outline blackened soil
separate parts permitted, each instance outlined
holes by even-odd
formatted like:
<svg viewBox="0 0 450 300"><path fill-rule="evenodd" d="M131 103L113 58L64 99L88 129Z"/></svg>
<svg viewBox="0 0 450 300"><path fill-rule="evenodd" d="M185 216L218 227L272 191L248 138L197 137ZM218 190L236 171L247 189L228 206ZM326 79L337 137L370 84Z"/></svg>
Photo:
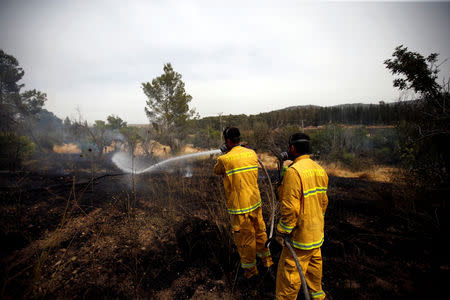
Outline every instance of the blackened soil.
<svg viewBox="0 0 450 300"><path fill-rule="evenodd" d="M106 176L92 182L88 172L83 175L70 173L53 175L38 173L0 174L0 231L2 286L0 298L107 299L139 298L144 299L273 299L274 283L262 273L256 286L241 285L242 272L230 232L228 217L224 209L221 179L208 175L212 166L206 162L195 167L193 177L186 178L180 173L132 176ZM426 299L433 297L440 299L450 272L448 241L448 210L441 206L428 210L399 209L410 199L399 186L356 179L330 177L329 206L326 216L326 240L322 249L324 260L323 287L329 299ZM273 259L277 263L281 248L272 242ZM269 221L269 212L265 204L264 209L265 221Z"/></svg>

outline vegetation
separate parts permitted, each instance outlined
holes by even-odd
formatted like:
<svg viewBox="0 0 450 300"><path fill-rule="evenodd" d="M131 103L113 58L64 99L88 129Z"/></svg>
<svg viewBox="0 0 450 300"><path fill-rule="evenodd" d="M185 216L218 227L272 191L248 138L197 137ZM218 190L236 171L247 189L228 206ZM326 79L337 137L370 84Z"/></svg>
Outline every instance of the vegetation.
<svg viewBox="0 0 450 300"><path fill-rule="evenodd" d="M448 150L450 145L450 114L446 105L450 99L449 81L437 84L439 69L438 54L433 53L426 57L416 52L410 51L402 45L396 48L391 58L385 61L386 68L399 77L394 80L394 86L402 90L412 90L417 94L417 99L412 105L407 107L408 113L411 117L407 122L401 122L398 127L399 133L401 138L400 143L402 159L404 166L409 172L415 183L428 188L440 188L449 186L450 154Z"/></svg>
<svg viewBox="0 0 450 300"><path fill-rule="evenodd" d="M41 111L46 99L46 94L36 90L20 91L25 86L19 83L25 73L20 66L16 58L6 53L0 49L0 121L1 119L0 128L2 132L14 130L23 125L24 120L28 117L32 117Z"/></svg>
<svg viewBox="0 0 450 300"><path fill-rule="evenodd" d="M148 159L153 160L152 151L156 141L169 146L173 152L179 151L185 142L201 148L217 148L222 142L222 129L226 126L236 126L240 128L245 142L258 151L277 152L285 150L287 137L298 130L306 132L311 135L314 155L324 161L339 161L353 169L365 168L371 163L386 164L397 164L401 162L414 178L419 178L422 185L429 184L442 186L448 183L449 155L445 150L448 146L449 118L445 103L448 99L448 83L437 84L438 66L436 53L425 57L399 45L391 58L385 61L386 67L395 75L394 86L402 90L413 90L418 99L387 104L382 101L378 104L352 104L327 107L311 106L298 106L256 115L236 115L196 118L195 111L188 106L192 98L185 90L181 74L174 71L170 63L164 65L164 73L150 82L142 83L142 89L148 98L145 110L151 124L140 128L131 127L117 115L109 115L105 120L96 120L92 126L81 118L74 120L67 118L63 121L42 108L46 99L45 94L35 90L20 92L23 87L19 82L24 73L17 60L11 55L1 52L2 69L0 102L1 114L1 132L10 145L22 147L13 158L18 162L36 152L42 153L51 152L54 146L64 143L75 143L83 152L92 151L101 159L107 147L135 149L139 143ZM20 163L9 164L12 152L4 143L2 152L3 166L19 167ZM23 140L29 140L34 146L26 145Z"/></svg>
<svg viewBox="0 0 450 300"><path fill-rule="evenodd" d="M30 155L34 146L27 136L30 136L42 151L41 146L37 143L33 126L40 121L38 117L46 100L46 94L36 90L21 91L24 85L19 83L24 75L24 70L20 67L16 58L0 49L0 136L1 134L0 145L1 152L0 161L0 165L7 166L12 170L19 168L23 158Z"/></svg>
<svg viewBox="0 0 450 300"><path fill-rule="evenodd" d="M127 126L127 122L124 122L119 116L111 115L107 117L107 126L108 128L113 130L115 129L119 129Z"/></svg>
<svg viewBox="0 0 450 300"><path fill-rule="evenodd" d="M195 111L189 108L189 102L193 99L190 95L186 93L181 74L174 71L170 63L164 65L164 73L152 80L152 82L143 83L142 88L148 99L146 103L145 111L153 127L157 130L159 139L170 146L173 151L177 152L181 147L182 142L185 138L188 121L195 116Z"/></svg>
<svg viewBox="0 0 450 300"><path fill-rule="evenodd" d="M0 133L0 169L7 169L13 171L17 170L21 165L23 160L30 158L34 152L35 144L26 136L18 136L12 132L5 133Z"/></svg>
<svg viewBox="0 0 450 300"><path fill-rule="evenodd" d="M139 134L139 129L135 127L122 127L120 130L121 134L126 138L128 148L130 153L134 154L135 149L138 143L142 141L142 137Z"/></svg>
<svg viewBox="0 0 450 300"><path fill-rule="evenodd" d="M287 137L295 131L305 131L311 136L314 155L324 161L339 161L353 169L368 167L369 163L388 164L400 164L416 179L419 186L448 186L449 155L447 149L449 141L449 114L444 105L449 97L449 81L438 84L438 55L434 53L426 57L400 46L395 49L391 59L385 61L386 68L395 75L394 86L402 90L411 90L417 95L416 99L394 103L337 105L329 107L310 106L300 106L254 115L236 115L195 118L195 110L188 108L192 97L186 93L181 74L174 71L170 63L164 65L164 73L148 82L142 84L142 89L148 98L145 109L151 125L140 128L131 127L117 115L109 115L105 121L97 119L91 127L80 116L78 120L61 120L43 108L46 98L44 93L34 90L21 92L23 85L19 83L25 73L14 57L1 51L0 109L1 113L2 154L0 158L3 168L20 169L20 162L34 153L50 153L54 146L64 143L75 143L83 152L92 151L101 159L107 147L114 145L116 149L123 146L133 151L140 143L148 159L153 159L152 151L156 141L169 146L176 153L186 141L199 148L217 148L222 142L222 129L226 126L236 126L240 128L245 142L258 151L277 152L285 150Z"/></svg>
<svg viewBox="0 0 450 300"><path fill-rule="evenodd" d="M239 115L228 115L212 117L207 117L194 121L196 129L211 127L218 130L222 127L232 124L244 130L250 130L260 125L257 124L264 124L273 129L289 126L296 126L304 128L322 126L328 124L340 124L365 126L380 125L396 125L400 119L410 121L410 116L406 114L408 103L391 103L387 104L382 101L378 104L349 104L326 107L314 106L299 106L287 108L280 110L248 116L243 114Z"/></svg>

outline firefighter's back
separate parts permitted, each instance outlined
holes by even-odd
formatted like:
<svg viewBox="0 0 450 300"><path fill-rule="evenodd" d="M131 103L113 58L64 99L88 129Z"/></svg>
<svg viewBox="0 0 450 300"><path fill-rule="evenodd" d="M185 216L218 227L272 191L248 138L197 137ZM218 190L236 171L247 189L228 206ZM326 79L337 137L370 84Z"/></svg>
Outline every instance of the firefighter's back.
<svg viewBox="0 0 450 300"><path fill-rule="evenodd" d="M225 170L224 185L227 196L227 204L228 212L234 214L246 213L260 206L261 202L257 181L258 173L258 161L256 153L252 150L241 146L234 146L228 153L223 155L218 158L223 165Z"/></svg>

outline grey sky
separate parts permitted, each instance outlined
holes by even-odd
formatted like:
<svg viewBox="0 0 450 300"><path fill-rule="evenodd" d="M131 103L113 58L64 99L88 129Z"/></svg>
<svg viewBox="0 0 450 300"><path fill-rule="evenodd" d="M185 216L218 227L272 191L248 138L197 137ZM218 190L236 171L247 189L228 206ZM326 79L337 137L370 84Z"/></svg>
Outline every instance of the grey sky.
<svg viewBox="0 0 450 300"><path fill-rule="evenodd" d="M164 63L171 62L175 70L182 74L187 92L193 96L191 104L202 116L225 114L254 114L296 105L331 105L343 103L376 103L381 100L390 102L398 99L399 92L392 88L392 75L384 68L383 61L390 57L395 47L401 44L424 55L437 51L441 59L450 58L450 41L448 33L450 26L450 2L434 3L402 2L392 3L267 1L6 1L0 1L0 48L16 57L26 72L23 81L28 89L35 88L47 93L48 101L45 107L61 118L77 116L77 107L88 122L115 114L130 123L147 123L144 109L146 98L141 89L141 82L150 81L161 74ZM441 67L441 76L450 77L450 61Z"/></svg>

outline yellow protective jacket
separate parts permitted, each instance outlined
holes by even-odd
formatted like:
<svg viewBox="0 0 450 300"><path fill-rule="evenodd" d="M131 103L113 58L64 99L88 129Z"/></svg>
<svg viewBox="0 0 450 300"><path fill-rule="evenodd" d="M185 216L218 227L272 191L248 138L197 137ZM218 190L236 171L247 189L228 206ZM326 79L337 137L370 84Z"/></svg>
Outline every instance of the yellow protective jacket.
<svg viewBox="0 0 450 300"><path fill-rule="evenodd" d="M304 155L296 158L291 166L287 169L278 192L281 205L281 218L276 229L281 233L290 234L290 239L294 247L304 250L308 250L321 247L324 240L324 217L328 202L327 192L328 180L328 176L322 167L310 159L309 155Z"/></svg>
<svg viewBox="0 0 450 300"><path fill-rule="evenodd" d="M252 150L241 146L235 146L227 153L218 157L217 163L214 167L215 174L219 175L223 175L223 180L226 196L226 204L229 214L241 214L250 212L261 206L261 199L257 183L258 171L258 162L256 153Z"/></svg>

